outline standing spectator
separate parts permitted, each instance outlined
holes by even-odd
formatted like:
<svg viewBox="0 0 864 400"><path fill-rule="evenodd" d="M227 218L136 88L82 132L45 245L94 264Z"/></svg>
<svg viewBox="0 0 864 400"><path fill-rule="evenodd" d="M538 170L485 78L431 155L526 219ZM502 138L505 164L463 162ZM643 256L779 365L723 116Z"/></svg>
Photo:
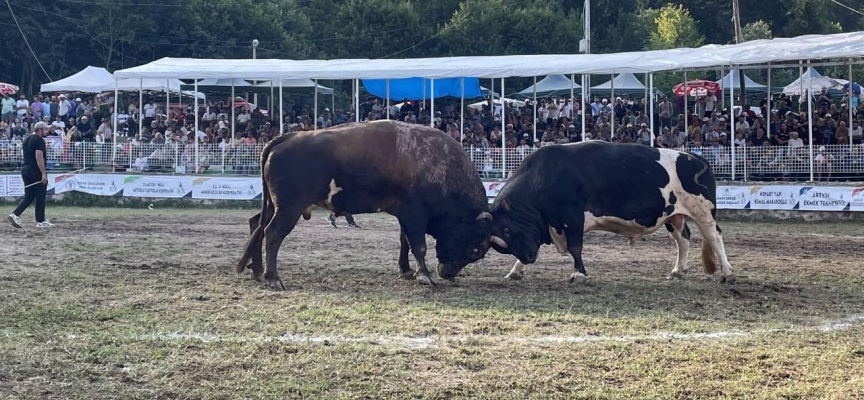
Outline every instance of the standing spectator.
<svg viewBox="0 0 864 400"><path fill-rule="evenodd" d="M705 112L703 117L709 117L713 116L715 112L718 99L712 91L708 91L707 95L704 99L705 107Z"/></svg>
<svg viewBox="0 0 864 400"><path fill-rule="evenodd" d="M61 94L59 97L58 111L57 115L60 120L67 120L70 114L71 104L67 99L65 94Z"/></svg>
<svg viewBox="0 0 864 400"><path fill-rule="evenodd" d="M29 112L30 104L25 95L21 94L19 99L16 103L16 109L18 117L23 121L26 114Z"/></svg>
<svg viewBox="0 0 864 400"><path fill-rule="evenodd" d="M43 112L43 104L41 100L40 96L33 95L33 101L31 107L33 117L40 122L42 120Z"/></svg>
<svg viewBox="0 0 864 400"><path fill-rule="evenodd" d="M146 104L143 107L143 125L146 127L150 127L152 123L155 114L156 108L153 103L152 99L148 99Z"/></svg>
<svg viewBox="0 0 864 400"><path fill-rule="evenodd" d="M11 125L14 119L14 113L16 105L16 102L12 99L8 93L3 93L3 98L0 102L2 105L2 120L6 122Z"/></svg>
<svg viewBox="0 0 864 400"><path fill-rule="evenodd" d="M674 111L672 103L668 101L667 97L663 96L661 101L658 106L658 112L660 120L660 127L667 127L671 129L671 121L672 115Z"/></svg>

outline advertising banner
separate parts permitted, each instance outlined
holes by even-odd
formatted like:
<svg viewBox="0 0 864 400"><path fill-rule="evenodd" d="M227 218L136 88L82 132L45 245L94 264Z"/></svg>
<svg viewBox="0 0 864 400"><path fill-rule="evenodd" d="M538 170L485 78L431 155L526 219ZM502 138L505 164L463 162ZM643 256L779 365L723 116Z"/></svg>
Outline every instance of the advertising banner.
<svg viewBox="0 0 864 400"><path fill-rule="evenodd" d="M262 180L259 178L239 178L220 177L216 178L194 178L192 186L192 198L199 199L234 200L249 200L260 199L262 194Z"/></svg>
<svg viewBox="0 0 864 400"><path fill-rule="evenodd" d="M187 176L155 176L133 175L124 177L123 197L144 197L167 198L178 198L191 197L192 182L195 177Z"/></svg>
<svg viewBox="0 0 864 400"><path fill-rule="evenodd" d="M793 210L797 206L800 193L800 186L793 186L756 186L750 187L750 205L749 209L756 210Z"/></svg>
<svg viewBox="0 0 864 400"><path fill-rule="evenodd" d="M726 186L726 187L717 187L717 209L746 209L749 205L751 197L751 191L749 186Z"/></svg>
<svg viewBox="0 0 864 400"><path fill-rule="evenodd" d="M260 177L240 177L224 176L204 177L169 175L79 174L49 174L48 195L59 194L74 191L103 196L145 197L162 198L188 198L218 200L256 200L262 197L262 183ZM717 186L717 209L832 211L853 211L864 212L864 187L781 185L765 186ZM23 197L24 186L19 174L0 175L0 197ZM482 182L490 204L499 193L505 182Z"/></svg>
<svg viewBox="0 0 864 400"><path fill-rule="evenodd" d="M855 188L850 188L850 211L864 211L864 187L859 187Z"/></svg>
<svg viewBox="0 0 864 400"><path fill-rule="evenodd" d="M804 187L800 189L799 204L797 209L812 211L843 211L849 208L850 202L852 195L852 188L840 187Z"/></svg>

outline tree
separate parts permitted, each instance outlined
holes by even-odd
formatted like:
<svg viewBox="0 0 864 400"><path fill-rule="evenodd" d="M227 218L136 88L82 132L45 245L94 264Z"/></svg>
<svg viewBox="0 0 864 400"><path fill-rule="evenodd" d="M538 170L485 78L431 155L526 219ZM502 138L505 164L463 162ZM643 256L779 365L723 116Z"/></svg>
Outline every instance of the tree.
<svg viewBox="0 0 864 400"><path fill-rule="evenodd" d="M770 26L768 23L763 20L758 21L749 23L745 25L742 29L742 36L744 41L747 41L763 39L772 39L773 37Z"/></svg>
<svg viewBox="0 0 864 400"><path fill-rule="evenodd" d="M654 28L650 33L647 48L653 50L678 48L683 47L698 47L704 45L705 37L699 33L697 22L690 15L688 10L681 5L676 5L669 3L660 9L658 15L654 21Z"/></svg>

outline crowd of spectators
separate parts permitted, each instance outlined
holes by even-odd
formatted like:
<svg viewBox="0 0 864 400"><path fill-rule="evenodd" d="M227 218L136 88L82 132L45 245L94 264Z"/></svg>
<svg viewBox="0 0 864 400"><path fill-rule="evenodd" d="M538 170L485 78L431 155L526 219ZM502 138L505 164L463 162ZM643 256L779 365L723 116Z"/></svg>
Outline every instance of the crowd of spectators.
<svg viewBox="0 0 864 400"><path fill-rule="evenodd" d="M826 90L814 97L812 117L807 112L807 103L796 104L784 95L771 99L771 111L764 97L757 107L744 106L736 110L723 109L717 95L712 92L691 102L685 110L683 97L674 102L663 95L654 105L653 127L648 103L643 98L617 97L611 100L597 96L583 103L580 99L548 98L516 103L486 102L482 107L466 108L463 118L457 101L437 101L434 116L428 101L391 100L387 105L383 99L369 97L359 104L360 121L391 119L433 126L462 143L476 161L479 170L485 173L501 169L502 150L507 148L508 170L513 169L532 150L543 146L588 140L599 140L616 143L637 143L667 148L683 148L705 156L718 170L731 164L731 146L750 149L751 157L736 156L736 161L757 169L777 165L780 170L796 163L804 165L809 137L808 118L813 118L813 145L820 150L816 161L825 164L842 159L864 164L864 147L848 149L842 154L830 154L823 145L862 144L863 115L858 111L858 97L853 98L853 122L850 128L847 99L834 99ZM117 114L117 155L111 162L116 169L129 168L139 170L195 166L195 139L199 142L198 173L220 162L241 169L254 167L261 146L279 134L280 120L272 113L238 101L233 119L228 102L204 102L195 113L189 101L166 108L159 98L147 98L142 106L133 98ZM94 96L57 95L34 95L30 101L22 94L17 101L5 94L2 102L2 121L0 125L0 150L7 160L33 123L40 120L50 124L57 153L75 159L76 148L85 143L110 146L113 139L114 102ZM355 120L354 110L324 108L317 117L309 108L297 103L282 112L284 133L335 126ZM584 138L581 115L585 112ZM195 132L196 113L200 127Z"/></svg>

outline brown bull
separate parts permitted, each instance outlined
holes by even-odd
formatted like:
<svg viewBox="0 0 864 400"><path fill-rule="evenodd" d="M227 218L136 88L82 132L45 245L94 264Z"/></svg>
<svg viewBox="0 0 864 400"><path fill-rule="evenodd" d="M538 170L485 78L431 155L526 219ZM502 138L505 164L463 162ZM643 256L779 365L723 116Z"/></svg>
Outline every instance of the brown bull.
<svg viewBox="0 0 864 400"><path fill-rule="evenodd" d="M423 284L434 284L425 263L425 234L435 237L439 277L451 280L468 264L482 259L490 245L491 220L485 191L473 164L458 143L437 129L393 121L378 121L369 123L341 125L331 129L280 136L265 147L261 157L263 188L262 212L250 221L251 235L236 269L239 274L249 265L255 280L264 279L269 287L279 290L285 289L276 271L277 252L283 240L294 228L301 215L309 219L312 205L320 206L339 215L384 212L397 217L401 228L399 267L403 277L412 278ZM409 267L407 258L409 247L419 267L416 272ZM266 272L262 265L262 240L266 246Z"/></svg>

